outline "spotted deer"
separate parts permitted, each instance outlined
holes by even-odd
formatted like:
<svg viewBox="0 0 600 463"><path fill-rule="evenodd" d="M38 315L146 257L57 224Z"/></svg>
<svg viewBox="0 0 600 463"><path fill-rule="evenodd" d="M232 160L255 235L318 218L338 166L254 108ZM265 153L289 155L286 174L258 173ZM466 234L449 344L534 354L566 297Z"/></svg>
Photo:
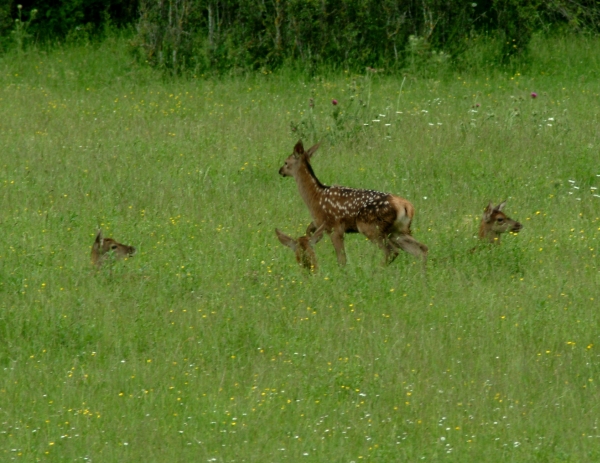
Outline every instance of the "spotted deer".
<svg viewBox="0 0 600 463"><path fill-rule="evenodd" d="M305 151L301 140L297 142L292 153L278 172L284 177L292 176L295 180L301 196L308 208L313 220L306 232L311 232L321 226L329 234L336 252L338 263L342 266L346 264L346 255L344 245L344 234L360 232L378 245L384 252L384 263L391 263L396 257L401 249L426 261L428 247L412 238L410 226L414 215L414 207L409 201L398 196L373 190L357 189L339 186L326 186L319 181L312 168L310 161L320 144L317 144Z"/></svg>
<svg viewBox="0 0 600 463"><path fill-rule="evenodd" d="M510 218L502 211L506 205L506 201L502 201L499 205L494 207L492 202L490 202L484 211L480 225L479 232L479 240L500 244L501 235L506 232L512 232L517 233L523 228L522 224Z"/></svg>
<svg viewBox="0 0 600 463"><path fill-rule="evenodd" d="M304 268L311 271L317 271L318 267L316 255L313 248L321 239L325 228L323 223L311 236L309 229L306 234L296 239L293 238L283 233L277 229L274 229L280 242L284 245L292 249L295 253L296 259L299 265Z"/></svg>
<svg viewBox="0 0 600 463"><path fill-rule="evenodd" d="M99 229L92 247L91 256L91 260L92 264L99 268L111 255L118 259L131 257L135 254L136 250L134 247L122 244L111 238L104 238L101 230Z"/></svg>

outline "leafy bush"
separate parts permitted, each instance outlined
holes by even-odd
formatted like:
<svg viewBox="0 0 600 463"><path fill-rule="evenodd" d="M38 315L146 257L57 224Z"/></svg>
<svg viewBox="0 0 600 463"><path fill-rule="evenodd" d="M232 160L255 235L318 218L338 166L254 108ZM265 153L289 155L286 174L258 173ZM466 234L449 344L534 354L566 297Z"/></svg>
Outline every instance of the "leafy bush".
<svg viewBox="0 0 600 463"><path fill-rule="evenodd" d="M0 38L6 47L12 30L17 19L26 22L30 20L30 12L34 10L38 12L36 21L31 22L28 31L35 40L44 42L63 41L68 35L80 30L85 30L90 36L101 36L105 29L112 26L125 27L138 19L138 0L5 0L4 5L0 6Z"/></svg>
<svg viewBox="0 0 600 463"><path fill-rule="evenodd" d="M580 28L593 25L600 8L591 1L577 8L568 3L559 1L548 3L541 0L485 0L478 2L447 2L440 0L398 2L393 0L324 0L320 2L300 0L277 0L270 2L255 0L176 0L169 1L140 0L141 15L134 47L144 60L177 73L187 69L197 73L237 69L271 70L291 61L309 70L322 65L362 70L367 66L392 70L408 67L419 68L445 63L451 58L456 60L481 36L496 45L485 49L492 54L487 60L504 65L514 58L526 54L529 41L536 30L546 30L553 24L575 24Z"/></svg>
<svg viewBox="0 0 600 463"><path fill-rule="evenodd" d="M0 50L6 50L14 40L13 31L26 23L28 38L38 42L101 39L109 28L125 28L136 22L136 35L131 45L140 60L173 73L229 72L241 69L267 72L288 63L310 72L323 66L364 71L365 67L383 69L387 72L408 69L412 72L434 73L452 63L462 65L473 60L471 49L474 45L480 61L501 66L525 55L534 32L575 31L597 31L600 23L600 6L594 0L583 0L576 3L569 0L484 0L468 2L449 2L442 0L310 0L143 0L5 0L0 7ZM38 10L37 20L31 21L29 13ZM469 59L464 59L465 52L471 52Z"/></svg>

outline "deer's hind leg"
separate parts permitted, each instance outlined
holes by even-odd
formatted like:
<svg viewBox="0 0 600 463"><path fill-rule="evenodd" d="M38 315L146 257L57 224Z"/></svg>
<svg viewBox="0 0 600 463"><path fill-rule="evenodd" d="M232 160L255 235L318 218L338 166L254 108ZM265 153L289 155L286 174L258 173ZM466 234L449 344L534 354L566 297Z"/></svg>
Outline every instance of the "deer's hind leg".
<svg viewBox="0 0 600 463"><path fill-rule="evenodd" d="M416 257L419 257L426 261L428 250L427 246L419 242L409 234L405 233L398 232L394 232L390 235L389 239L393 242L400 248L406 252Z"/></svg>
<svg viewBox="0 0 600 463"><path fill-rule="evenodd" d="M376 225L370 224L359 223L357 227L360 232L366 236L369 240L374 242L381 248L384 253L384 259L381 264L385 266L392 263L399 254L399 247L387 237L385 233L381 231L380 227Z"/></svg>

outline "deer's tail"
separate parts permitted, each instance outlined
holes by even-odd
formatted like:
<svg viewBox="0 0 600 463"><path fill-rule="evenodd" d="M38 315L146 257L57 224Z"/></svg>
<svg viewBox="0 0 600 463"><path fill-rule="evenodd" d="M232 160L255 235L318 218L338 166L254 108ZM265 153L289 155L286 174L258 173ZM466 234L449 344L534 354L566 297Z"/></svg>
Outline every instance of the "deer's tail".
<svg viewBox="0 0 600 463"><path fill-rule="evenodd" d="M411 234L410 226L414 215L414 206L407 200L403 198L396 196L390 195L389 201L392 206L396 211L396 218L394 222L396 229L402 233Z"/></svg>

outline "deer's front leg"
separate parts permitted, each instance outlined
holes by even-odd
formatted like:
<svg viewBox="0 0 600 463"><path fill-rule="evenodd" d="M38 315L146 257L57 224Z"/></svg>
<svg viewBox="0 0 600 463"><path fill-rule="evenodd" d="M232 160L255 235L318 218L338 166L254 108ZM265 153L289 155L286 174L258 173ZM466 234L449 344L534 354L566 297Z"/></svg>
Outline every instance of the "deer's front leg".
<svg viewBox="0 0 600 463"><path fill-rule="evenodd" d="M338 264L341 266L346 266L346 256L344 244L344 234L343 230L335 229L331 234L331 239L337 255Z"/></svg>

